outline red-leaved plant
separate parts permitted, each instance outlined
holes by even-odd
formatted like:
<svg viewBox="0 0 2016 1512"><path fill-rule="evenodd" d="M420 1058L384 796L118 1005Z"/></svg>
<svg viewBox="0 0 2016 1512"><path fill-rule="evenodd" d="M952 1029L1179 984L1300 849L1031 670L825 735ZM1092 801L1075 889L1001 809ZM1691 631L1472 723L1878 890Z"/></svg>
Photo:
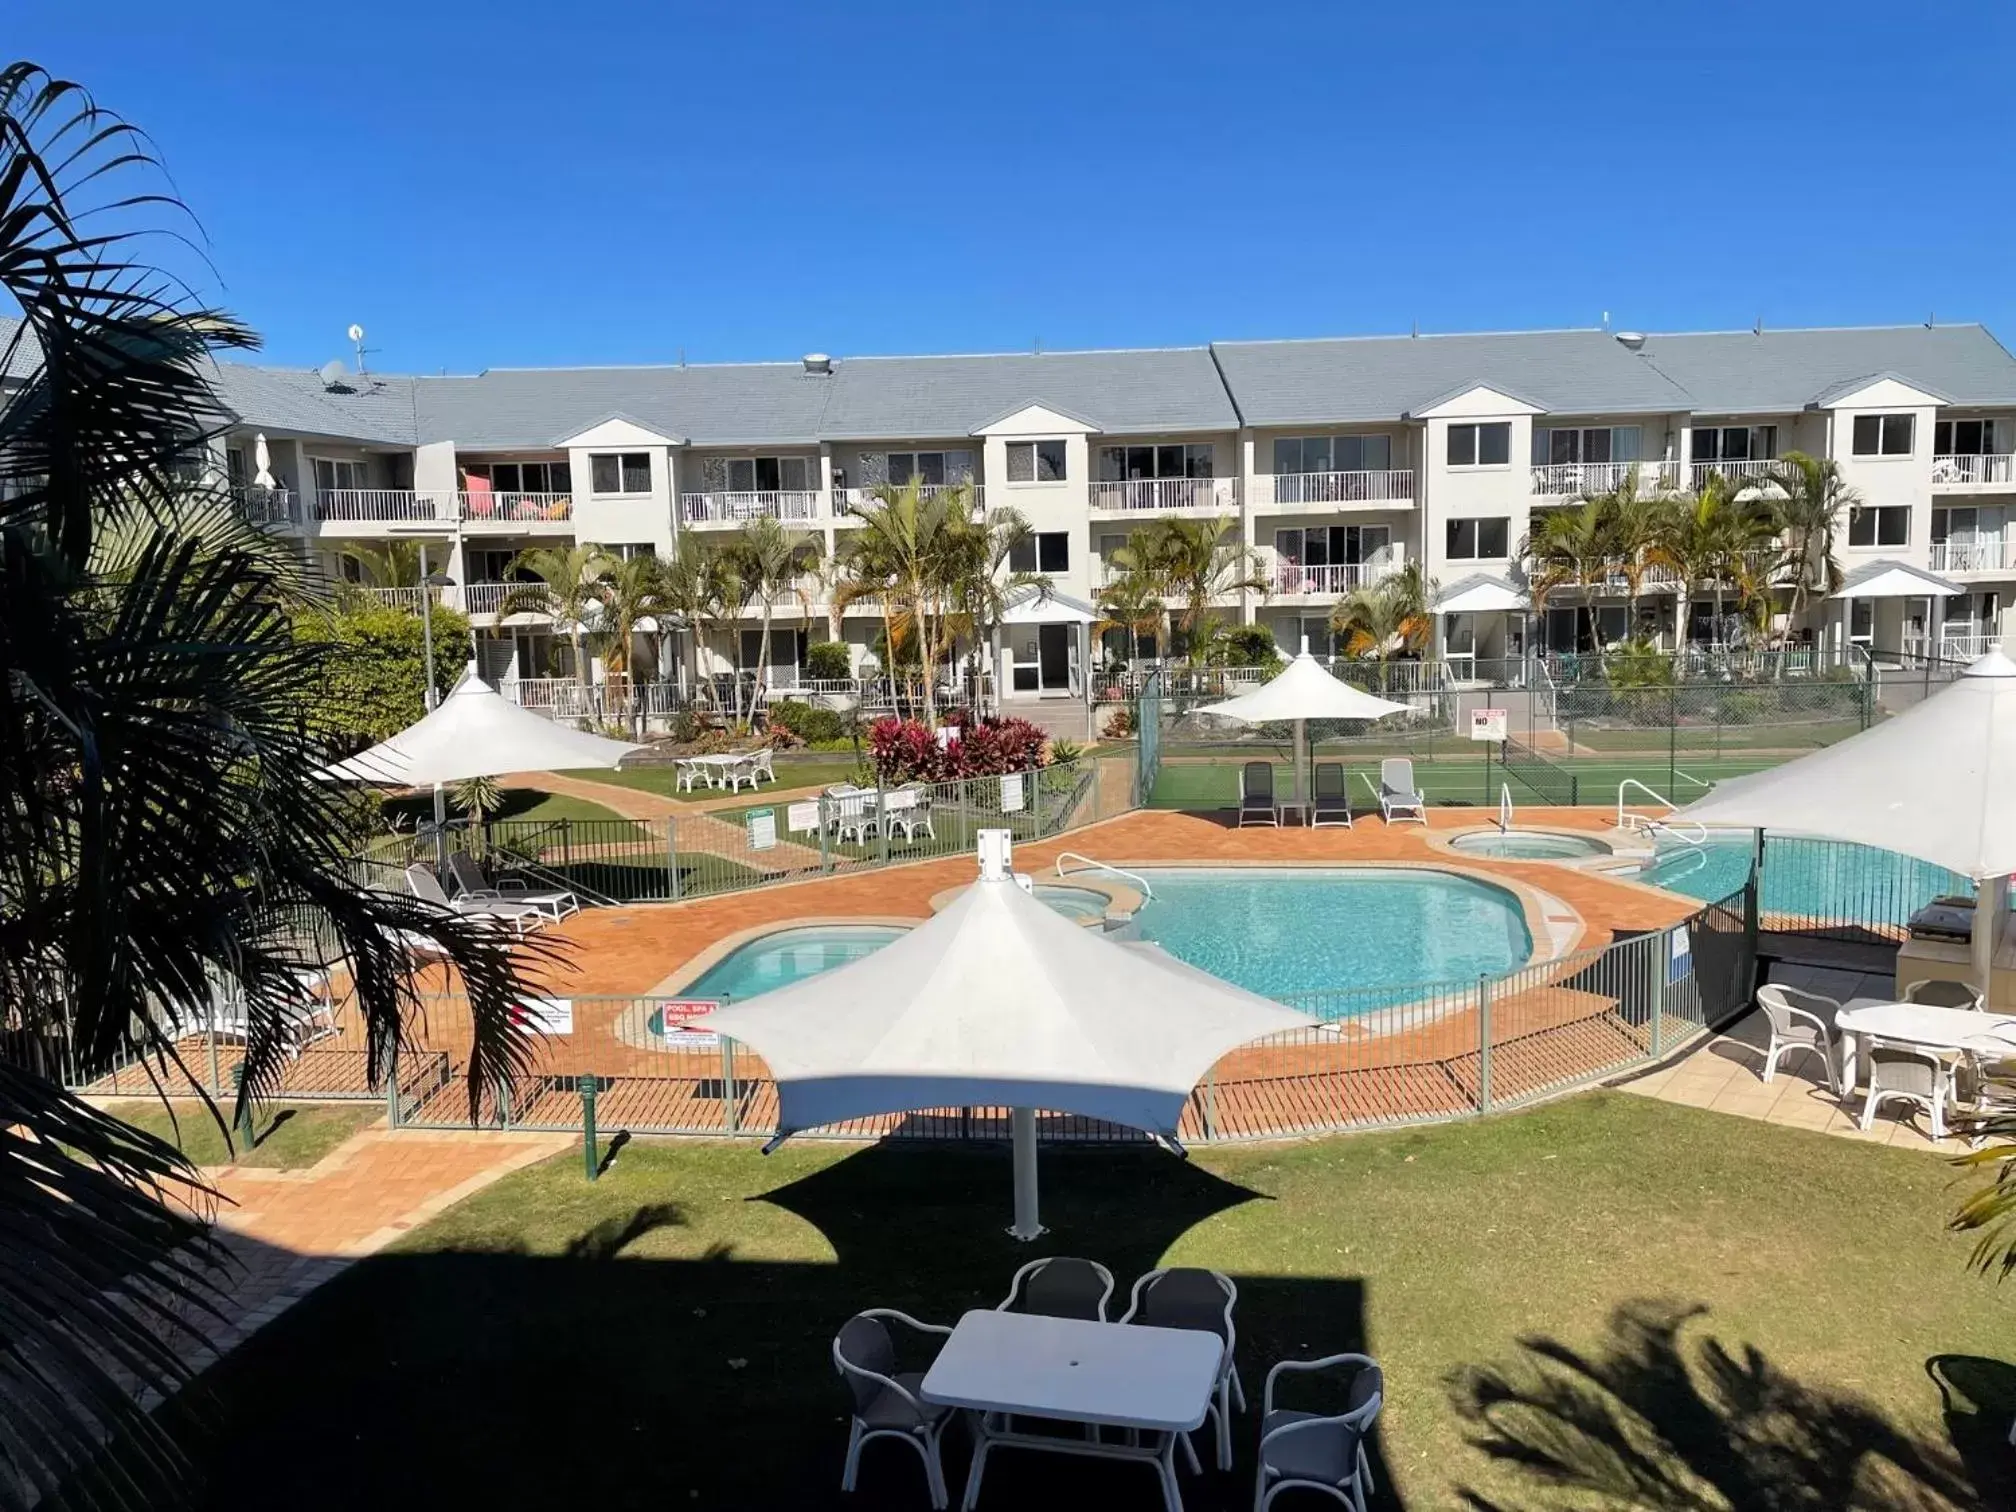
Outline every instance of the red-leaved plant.
<svg viewBox="0 0 2016 1512"><path fill-rule="evenodd" d="M975 720L961 716L959 738L941 746L931 728L919 721L886 717L875 722L870 731L871 760L882 783L933 782L1002 775L1042 766L1047 758L1047 736L1038 726L1017 717Z"/></svg>

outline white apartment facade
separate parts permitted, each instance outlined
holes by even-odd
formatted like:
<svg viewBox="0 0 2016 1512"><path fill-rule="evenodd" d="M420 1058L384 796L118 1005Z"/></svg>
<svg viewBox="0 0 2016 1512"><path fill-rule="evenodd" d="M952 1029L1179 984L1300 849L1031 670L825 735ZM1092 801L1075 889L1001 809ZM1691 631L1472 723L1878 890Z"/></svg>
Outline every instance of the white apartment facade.
<svg viewBox="0 0 2016 1512"><path fill-rule="evenodd" d="M1262 560L1271 589L1225 607L1271 629L1282 647L1326 646L1329 614L1342 595L1416 560L1438 588L1438 650L1480 659L1624 634L1622 594L1599 594L1589 615L1561 602L1533 614L1518 554L1536 513L1636 474L1641 489L1687 490L1713 470L1750 478L1793 449L1836 459L1864 505L1838 528L1847 588L1791 630L1889 649L1928 643L1963 655L1999 638L2016 589L2016 361L1980 326L1640 335L1595 330L1245 343L1161 350L806 360L781 364L489 371L472 377L341 376L221 363L222 397L238 417L219 459L255 507L334 573L368 579L370 544L399 538L424 545L479 631L487 669L510 678L544 673L555 637L544 614L500 616L508 564L525 547L593 542L620 552L671 551L682 531L722 532L760 514L807 533L829 561L858 523L853 511L879 482L971 483L989 507L1014 506L1033 527L1021 566L1047 574L1061 602L1093 604L1114 551L1139 524L1170 517L1224 517ZM1005 692L1069 697L1083 686L1075 630L1040 614L1009 626L996 675ZM779 610L772 665L787 673L812 640L840 639L861 665L881 627L872 605L841 614L812 571ZM706 648L715 670L754 661L754 611L729 643ZM1654 584L1652 621L1667 638L1687 637L1672 589Z"/></svg>

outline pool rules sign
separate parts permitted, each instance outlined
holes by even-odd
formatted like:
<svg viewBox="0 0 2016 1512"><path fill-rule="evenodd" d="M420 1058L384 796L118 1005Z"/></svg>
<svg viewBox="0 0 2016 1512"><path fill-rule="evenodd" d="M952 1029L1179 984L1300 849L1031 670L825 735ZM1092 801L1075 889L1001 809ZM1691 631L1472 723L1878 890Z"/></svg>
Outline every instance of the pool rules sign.
<svg viewBox="0 0 2016 1512"><path fill-rule="evenodd" d="M1508 739L1509 711L1502 708L1476 708L1470 712L1470 739L1479 742L1503 743Z"/></svg>

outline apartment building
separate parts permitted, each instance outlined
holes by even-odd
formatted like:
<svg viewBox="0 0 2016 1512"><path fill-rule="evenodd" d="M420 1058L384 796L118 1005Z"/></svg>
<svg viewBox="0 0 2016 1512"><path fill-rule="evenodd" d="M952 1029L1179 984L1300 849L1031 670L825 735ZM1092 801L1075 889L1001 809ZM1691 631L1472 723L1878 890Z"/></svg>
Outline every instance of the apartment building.
<svg viewBox="0 0 2016 1512"><path fill-rule="evenodd" d="M1532 606L1519 554L1536 514L1635 477L1641 492L1694 489L1712 472L1754 481L1791 449L1834 459L1863 503L1837 532L1847 584L1788 631L1887 649L1927 645L1966 655L2000 638L2016 586L2016 360L1981 326L1959 325L1647 335L1589 330L1219 343L1198 348L964 356L807 358L791 363L487 371L473 376L412 377L220 363L219 389L236 420L217 460L255 513L337 574L368 580L370 545L400 538L424 546L478 629L488 670L507 679L549 671L556 637L543 613L503 615L508 564L525 546L593 541L618 552L669 551L682 531L724 531L762 514L814 535L829 559L858 524L854 510L878 483L971 484L987 506L1013 505L1033 528L1020 565L1049 575L1056 595L1011 617L995 675L1008 695L1069 696L1083 687L1081 626L1130 530L1156 518L1223 516L1264 561L1270 590L1224 606L1289 648L1329 646L1328 616L1341 596L1417 560L1437 587L1437 652L1456 662L1620 638L1628 631L1621 584ZM881 628L873 605L841 613L810 571L803 602L780 605L772 666L786 675L814 639L844 640L861 664ZM1668 642L1711 634L1702 603L1683 615L1677 585L1652 579L1646 621ZM716 669L756 660L754 616L706 652ZM417 603L418 589L385 589L390 600Z"/></svg>

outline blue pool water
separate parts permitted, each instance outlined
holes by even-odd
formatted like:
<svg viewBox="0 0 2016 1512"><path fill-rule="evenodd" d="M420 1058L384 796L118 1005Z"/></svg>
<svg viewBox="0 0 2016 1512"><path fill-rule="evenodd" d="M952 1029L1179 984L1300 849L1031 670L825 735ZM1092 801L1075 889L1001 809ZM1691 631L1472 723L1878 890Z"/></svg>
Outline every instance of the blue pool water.
<svg viewBox="0 0 2016 1512"><path fill-rule="evenodd" d="M1903 924L1916 909L1942 894L1971 894L1971 884L1961 876L1925 862L1891 852L1843 842L1767 836L1760 905L1763 911L1850 922ZM1658 857L1637 879L1706 902L1726 898L1745 885L1753 852L1753 838L1747 834L1712 838L1706 846L1663 846Z"/></svg>
<svg viewBox="0 0 2016 1512"><path fill-rule="evenodd" d="M1526 962L1533 946L1517 898L1502 888L1441 873L1392 869L1247 869L1150 871L1155 899L1144 906L1127 932L1154 942L1196 967L1270 997L1348 988L1358 1006L1374 1007L1383 988L1475 979L1479 974L1500 975Z"/></svg>
<svg viewBox="0 0 2016 1512"><path fill-rule="evenodd" d="M679 992L682 997L737 1001L780 988L867 956L906 932L894 926L851 925L847 926L807 926L777 931L737 947Z"/></svg>

